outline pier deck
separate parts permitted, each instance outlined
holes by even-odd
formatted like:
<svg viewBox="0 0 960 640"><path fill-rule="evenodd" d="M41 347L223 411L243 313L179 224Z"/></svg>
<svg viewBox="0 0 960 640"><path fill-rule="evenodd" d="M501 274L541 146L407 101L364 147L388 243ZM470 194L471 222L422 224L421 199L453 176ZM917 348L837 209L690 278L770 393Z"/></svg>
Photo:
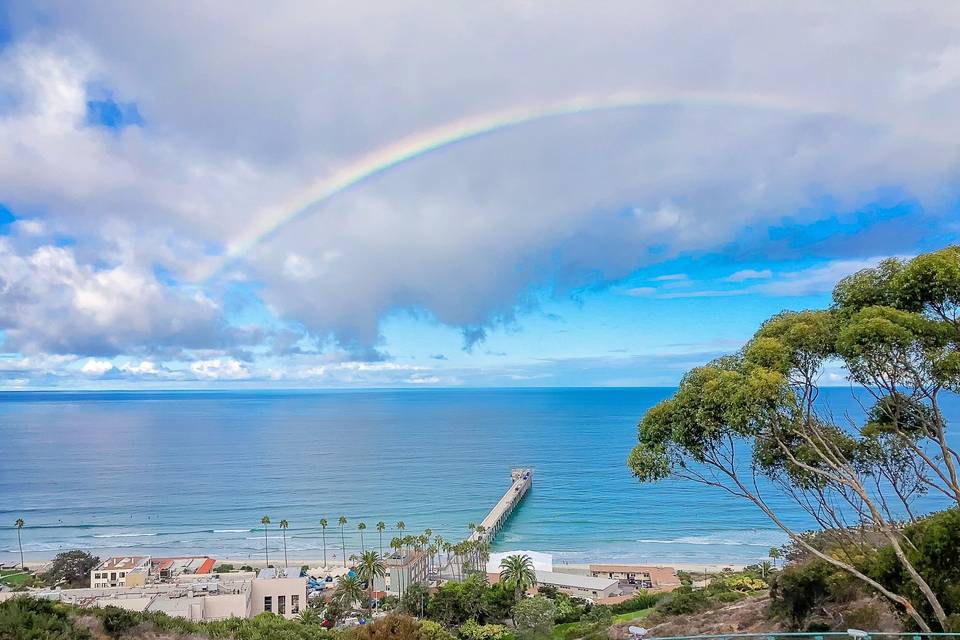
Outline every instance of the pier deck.
<svg viewBox="0 0 960 640"><path fill-rule="evenodd" d="M483 532L476 531L471 535L471 539L476 540L482 539L492 540L502 528L516 507L524 498L532 485L533 479L533 468L514 468L511 473L512 481L511 485L479 525L483 527Z"/></svg>

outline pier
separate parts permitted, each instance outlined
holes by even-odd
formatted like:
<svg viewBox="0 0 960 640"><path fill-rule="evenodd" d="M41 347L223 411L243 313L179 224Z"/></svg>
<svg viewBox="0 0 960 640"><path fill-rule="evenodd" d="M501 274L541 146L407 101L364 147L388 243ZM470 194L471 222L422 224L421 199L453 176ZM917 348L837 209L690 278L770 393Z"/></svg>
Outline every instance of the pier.
<svg viewBox="0 0 960 640"><path fill-rule="evenodd" d="M475 540L492 540L502 528L516 507L524 498L532 485L533 479L533 468L513 468L511 472L512 484L486 516L480 524L482 531L474 531L470 539Z"/></svg>

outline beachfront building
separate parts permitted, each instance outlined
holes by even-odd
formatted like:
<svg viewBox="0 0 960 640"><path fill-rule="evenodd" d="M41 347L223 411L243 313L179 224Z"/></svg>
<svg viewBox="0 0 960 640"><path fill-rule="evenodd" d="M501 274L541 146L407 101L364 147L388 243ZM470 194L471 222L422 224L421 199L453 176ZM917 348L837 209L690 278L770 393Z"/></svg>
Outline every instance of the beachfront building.
<svg viewBox="0 0 960 640"><path fill-rule="evenodd" d="M632 585L638 588L656 591L671 591L681 585L680 581L673 567L620 564L590 564L589 569L589 575L595 577L602 577L616 580L621 583Z"/></svg>
<svg viewBox="0 0 960 640"><path fill-rule="evenodd" d="M102 588L123 587L128 585L135 586L142 586L146 583L151 567L149 556L129 556L125 557L111 557L97 565L90 573L90 588Z"/></svg>
<svg viewBox="0 0 960 640"><path fill-rule="evenodd" d="M252 583L251 605L250 614L254 616L264 612L269 612L289 618L295 618L307 604L306 579L301 576L301 570L297 568L280 569L274 568L265 568L260 571L257 578Z"/></svg>
<svg viewBox="0 0 960 640"><path fill-rule="evenodd" d="M151 559L151 575L160 581L174 579L186 575L210 575L216 563L215 559L205 556L181 556L179 557L155 557Z"/></svg>
<svg viewBox="0 0 960 640"><path fill-rule="evenodd" d="M179 581L149 583L143 586L125 586L76 589L36 589L26 593L29 597L43 598L84 607L100 607L113 606L132 611L149 612L160 612L194 621L212 621L234 617L247 618L268 610L288 618L294 618L306 605L306 578L298 577L299 569L289 571L271 569L257 577L222 580L208 576L182 574ZM13 592L0 592L0 600L25 594Z"/></svg>
<svg viewBox="0 0 960 640"><path fill-rule="evenodd" d="M426 554L415 550L409 549L404 551L402 556L395 553L388 555L383 559L386 566L386 576L375 578L373 587L375 591L382 591L392 595L399 595L401 588L405 589L413 584L428 584L428 560Z"/></svg>
<svg viewBox="0 0 960 640"><path fill-rule="evenodd" d="M548 586L568 595L592 601L596 601L600 599L615 597L621 594L621 589L618 581L610 578L587 576L569 573L551 572L536 570L537 586Z"/></svg>

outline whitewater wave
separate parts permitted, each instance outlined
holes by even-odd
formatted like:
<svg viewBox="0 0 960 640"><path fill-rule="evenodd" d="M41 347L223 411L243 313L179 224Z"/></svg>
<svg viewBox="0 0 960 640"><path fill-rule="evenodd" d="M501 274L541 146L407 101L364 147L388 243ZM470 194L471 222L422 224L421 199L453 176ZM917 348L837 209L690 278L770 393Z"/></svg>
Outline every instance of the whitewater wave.
<svg viewBox="0 0 960 640"><path fill-rule="evenodd" d="M726 538L713 538L706 536L687 536L674 539L637 539L637 543L673 545L676 544L686 545L709 546L735 546L758 547L769 547L770 543L756 542L751 542Z"/></svg>
<svg viewBox="0 0 960 640"><path fill-rule="evenodd" d="M248 533L252 531L251 529L215 529L210 531L213 533Z"/></svg>
<svg viewBox="0 0 960 640"><path fill-rule="evenodd" d="M124 533L102 534L93 534L93 538L114 538L137 537L150 537L160 535L155 532L137 532L135 533Z"/></svg>

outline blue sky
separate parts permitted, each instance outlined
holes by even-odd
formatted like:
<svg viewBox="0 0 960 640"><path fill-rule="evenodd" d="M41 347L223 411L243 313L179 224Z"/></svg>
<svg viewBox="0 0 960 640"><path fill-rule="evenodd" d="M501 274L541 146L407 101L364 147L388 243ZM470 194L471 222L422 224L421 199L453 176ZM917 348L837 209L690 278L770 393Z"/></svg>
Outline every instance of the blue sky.
<svg viewBox="0 0 960 640"><path fill-rule="evenodd" d="M174 8L136 3L78 9L73 3L12 1L0 12L0 161L0 389L673 385L687 369L739 348L763 320L783 309L824 307L836 280L889 256L909 256L957 241L960 126L949 107L960 98L960 55L952 37L960 19L954 10L880 8L870 16L830 6L762 11L731 3L716 23L704 24L695 5L611 3L608 13L535 4L462 8L415 3L400 11L375 3L348 8L281 2L267 13L239 16L212 6ZM568 103L598 104L622 94L658 96L655 103L536 119L417 155L329 197L216 271L210 269L257 228L292 211L312 187L393 146L456 122ZM830 369L823 382L843 385L843 371Z"/></svg>

